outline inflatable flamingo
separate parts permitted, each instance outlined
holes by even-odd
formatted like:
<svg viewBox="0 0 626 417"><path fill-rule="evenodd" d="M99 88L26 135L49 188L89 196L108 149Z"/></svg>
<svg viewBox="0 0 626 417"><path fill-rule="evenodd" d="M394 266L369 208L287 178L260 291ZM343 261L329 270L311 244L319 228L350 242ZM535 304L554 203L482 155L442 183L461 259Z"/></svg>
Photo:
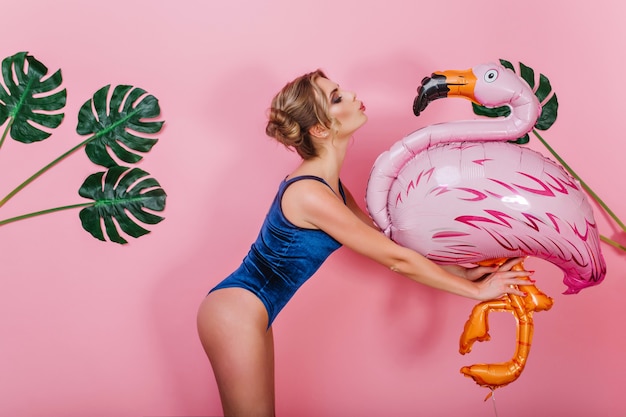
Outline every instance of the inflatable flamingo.
<svg viewBox="0 0 626 417"><path fill-rule="evenodd" d="M434 99L459 95L485 107L508 106L511 111L507 117L450 122L428 126L411 133L379 156L373 167L367 187L366 204L371 217L385 234L401 245L412 248L439 264L498 263L513 257L535 256L553 263L564 272L565 293L572 294L602 281L607 270L600 250L600 240L592 209L580 185L559 165L535 151L509 142L523 136L533 128L541 112L541 105L529 85L514 72L498 64L490 63L476 66L470 70L438 72L423 80L414 103L414 112L417 116ZM489 311L508 311L514 314L518 322L517 349L511 362L489 365L481 364L462 368L462 373L473 378L479 385L496 388L514 381L522 372L528 355L532 334L532 312L550 309L553 301L533 286L524 286L527 297L510 296L478 304L470 316L460 341L460 353L469 353L473 342L489 340L487 317ZM516 268L523 271L521 263Z"/></svg>

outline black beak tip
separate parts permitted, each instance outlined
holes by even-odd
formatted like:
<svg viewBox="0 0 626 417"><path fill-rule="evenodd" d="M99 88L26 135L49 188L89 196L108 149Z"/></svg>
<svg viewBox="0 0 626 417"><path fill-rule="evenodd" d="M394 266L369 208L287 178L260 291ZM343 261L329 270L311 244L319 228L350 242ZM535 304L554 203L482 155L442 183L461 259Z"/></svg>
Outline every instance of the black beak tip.
<svg viewBox="0 0 626 417"><path fill-rule="evenodd" d="M449 90L446 83L446 77L440 74L432 74L432 77L425 77L417 90L417 95L414 100L413 109L415 116L419 116L422 111L427 107L430 102L440 98L446 97Z"/></svg>
<svg viewBox="0 0 626 417"><path fill-rule="evenodd" d="M426 96L425 89L421 85L417 90L417 95L414 100L413 105L413 112L415 116L419 116L424 109L426 108L429 103L429 99Z"/></svg>

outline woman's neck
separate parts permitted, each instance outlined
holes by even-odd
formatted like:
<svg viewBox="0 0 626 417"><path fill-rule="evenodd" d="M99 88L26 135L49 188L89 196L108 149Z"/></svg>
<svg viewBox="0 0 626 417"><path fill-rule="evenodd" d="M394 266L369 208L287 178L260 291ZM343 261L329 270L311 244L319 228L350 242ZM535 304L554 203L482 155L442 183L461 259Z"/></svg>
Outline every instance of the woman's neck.
<svg viewBox="0 0 626 417"><path fill-rule="evenodd" d="M350 139L332 138L334 139L327 139L318 145L318 156L310 159L304 160L292 175L315 175L325 179L331 183L337 183L339 176L347 151L348 144Z"/></svg>
<svg viewBox="0 0 626 417"><path fill-rule="evenodd" d="M319 156L309 159L303 160L296 170L292 174L292 176L303 175L314 175L324 179L330 183L335 184L338 182L339 176L346 153L334 148L330 149L321 149Z"/></svg>

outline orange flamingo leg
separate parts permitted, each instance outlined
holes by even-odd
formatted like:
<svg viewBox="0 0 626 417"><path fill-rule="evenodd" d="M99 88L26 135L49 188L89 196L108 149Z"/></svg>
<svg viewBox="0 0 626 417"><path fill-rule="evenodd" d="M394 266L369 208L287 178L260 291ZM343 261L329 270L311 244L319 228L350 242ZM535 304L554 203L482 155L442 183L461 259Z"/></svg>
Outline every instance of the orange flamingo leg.
<svg viewBox="0 0 626 417"><path fill-rule="evenodd" d="M515 316L517 329L517 340L515 352L512 359L507 362L495 364L479 364L463 367L460 372L473 379L479 385L494 389L508 384L516 380L521 374L525 366L530 350L533 333L533 319L532 315L534 311L544 311L550 309L553 304L553 300L542 292L534 285L526 285L522 288L527 294L524 298L516 295L507 295L499 299L479 303L473 308L460 339L460 354L470 353L474 341L490 341L488 318L488 314L493 311L509 311ZM507 260L496 260L483 263L485 265L501 264ZM511 269L524 272L521 262Z"/></svg>

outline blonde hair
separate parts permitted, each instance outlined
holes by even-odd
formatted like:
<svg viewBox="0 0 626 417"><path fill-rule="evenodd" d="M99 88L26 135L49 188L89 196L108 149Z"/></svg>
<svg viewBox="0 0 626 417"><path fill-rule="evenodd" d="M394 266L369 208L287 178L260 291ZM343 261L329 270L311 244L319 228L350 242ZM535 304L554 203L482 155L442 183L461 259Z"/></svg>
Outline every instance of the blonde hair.
<svg viewBox="0 0 626 417"><path fill-rule="evenodd" d="M321 125L329 129L333 126L333 121L329 114L329 108L328 103L323 92L316 82L317 78L327 78L323 71L321 69L305 74L286 84L273 99L269 110L268 121L266 128L266 134L284 145L289 149L293 149L304 159L309 159L319 155L314 145L309 130L316 125Z"/></svg>

